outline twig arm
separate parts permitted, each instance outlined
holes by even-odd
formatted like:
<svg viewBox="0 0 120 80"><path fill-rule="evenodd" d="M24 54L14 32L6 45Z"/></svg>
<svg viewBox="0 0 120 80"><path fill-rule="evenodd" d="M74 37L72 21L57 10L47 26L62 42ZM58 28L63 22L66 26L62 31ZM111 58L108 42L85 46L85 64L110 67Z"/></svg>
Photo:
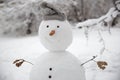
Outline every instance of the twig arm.
<svg viewBox="0 0 120 80"><path fill-rule="evenodd" d="M91 61L94 61L95 58L97 58L97 54L96 56L93 56L93 58L88 60L81 64L81 66L82 66Z"/></svg>

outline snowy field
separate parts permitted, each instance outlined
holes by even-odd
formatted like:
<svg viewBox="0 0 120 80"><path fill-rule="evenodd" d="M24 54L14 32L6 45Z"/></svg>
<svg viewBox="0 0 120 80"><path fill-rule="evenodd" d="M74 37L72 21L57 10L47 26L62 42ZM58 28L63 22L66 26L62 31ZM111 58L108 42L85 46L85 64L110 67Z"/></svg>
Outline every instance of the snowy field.
<svg viewBox="0 0 120 80"><path fill-rule="evenodd" d="M0 39L0 80L29 80L29 73L33 65L26 63L25 63L19 68L12 64L14 60L19 59L24 59L33 63L34 64L36 58L40 56L43 53L47 51L41 44L38 36L17 38L7 37L1 36ZM106 69L104 70L100 70L97 66L95 62L90 62L84 65L86 72L86 80L120 80L120 41L120 29L118 28L113 28L112 30L111 28L111 33L110 35L108 31L103 31L102 34L104 41L105 39L106 49L102 56L99 57L95 60L104 60L108 62L108 65ZM77 30L73 30L74 35L74 39L72 45L66 50L70 52L81 60L81 62L85 62L87 60L92 58L92 56L98 55L99 52L102 46L99 42L99 37L97 31L92 31L89 33L89 37L88 42L86 38L85 39L84 31L81 29Z"/></svg>

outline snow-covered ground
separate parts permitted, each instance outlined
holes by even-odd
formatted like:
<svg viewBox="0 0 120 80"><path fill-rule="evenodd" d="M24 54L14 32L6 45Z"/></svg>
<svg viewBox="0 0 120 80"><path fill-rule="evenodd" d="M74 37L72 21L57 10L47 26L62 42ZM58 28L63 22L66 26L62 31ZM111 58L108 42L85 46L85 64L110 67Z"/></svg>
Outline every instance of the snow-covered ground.
<svg viewBox="0 0 120 80"><path fill-rule="evenodd" d="M41 44L38 36L29 37L15 38L1 36L0 39L0 80L29 80L29 73L33 65L26 63L24 63L21 67L17 68L16 66L12 64L14 60L18 59L22 59L21 58L31 62L34 63L36 58L40 56L43 53L47 51ZM84 65L85 66L86 74L86 80L120 80L120 75L119 77L120 71L120 62L119 64L120 58L120 29L118 28L115 28L111 29L111 34L108 33L110 32L104 31L102 33L103 39L105 40L106 48L105 52L103 53L104 54L95 60L104 60L108 62L108 65L106 69L104 70L100 70L97 66L95 62L90 62ZM98 31L92 31L89 33L89 37L88 42L86 38L85 39L84 31L81 29L77 30L73 30L74 35L74 39L72 44L67 50L77 57L82 61L80 62L84 62L87 60L92 58L92 56L97 55L99 52L102 46L99 42L99 36L97 32Z"/></svg>

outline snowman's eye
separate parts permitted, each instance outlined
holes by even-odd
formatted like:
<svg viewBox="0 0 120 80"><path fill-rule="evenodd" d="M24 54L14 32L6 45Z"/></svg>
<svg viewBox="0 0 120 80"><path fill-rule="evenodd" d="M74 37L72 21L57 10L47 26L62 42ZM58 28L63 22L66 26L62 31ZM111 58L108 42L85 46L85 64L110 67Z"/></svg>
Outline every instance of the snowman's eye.
<svg viewBox="0 0 120 80"><path fill-rule="evenodd" d="M49 25L45 26L48 28L49 28Z"/></svg>
<svg viewBox="0 0 120 80"><path fill-rule="evenodd" d="M60 26L57 26L57 28L60 28Z"/></svg>

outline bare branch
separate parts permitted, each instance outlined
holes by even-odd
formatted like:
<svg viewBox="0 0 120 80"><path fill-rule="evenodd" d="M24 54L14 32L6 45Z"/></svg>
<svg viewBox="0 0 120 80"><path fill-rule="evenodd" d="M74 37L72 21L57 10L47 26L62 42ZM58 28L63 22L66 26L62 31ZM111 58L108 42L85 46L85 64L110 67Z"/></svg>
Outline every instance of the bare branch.
<svg viewBox="0 0 120 80"><path fill-rule="evenodd" d="M96 61L93 59L97 58L97 54L96 56L93 56L93 58L88 60L85 62L80 65L82 66L91 61Z"/></svg>
<svg viewBox="0 0 120 80"><path fill-rule="evenodd" d="M18 59L16 60L12 63L16 65L16 67L20 67L24 62L30 63L28 64L34 65L32 63L23 59Z"/></svg>

